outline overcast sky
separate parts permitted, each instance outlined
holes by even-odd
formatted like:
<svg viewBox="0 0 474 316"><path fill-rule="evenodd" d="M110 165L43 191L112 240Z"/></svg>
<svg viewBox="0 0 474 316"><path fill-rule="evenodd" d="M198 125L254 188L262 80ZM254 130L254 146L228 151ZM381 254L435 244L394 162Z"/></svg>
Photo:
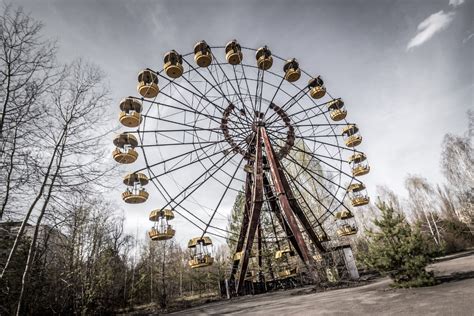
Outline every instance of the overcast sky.
<svg viewBox="0 0 474 316"><path fill-rule="evenodd" d="M76 57L83 57L101 66L108 76L114 102L110 105L116 112L121 98L128 95L136 95L136 73L144 67L161 68L163 54L171 49L190 53L195 42L204 38L211 46L223 45L235 37L243 46L256 48L266 44L278 55L298 58L302 67L309 72L323 75L331 93L344 98L351 120L358 124L364 139L362 150L367 153L372 170L364 180L373 197L376 185L387 185L404 196L404 180L408 174L419 174L434 182L444 181L439 168L442 138L447 133L462 134L467 128L466 110L474 108L474 24L474 1L455 0L425 1L364 0L298 1L177 1L82 1L14 0L15 4L21 5L37 19L45 22L45 36L56 38L60 47L60 59L66 63ZM128 227L145 226L149 206L127 207ZM178 232L178 241L186 240L187 236L182 235Z"/></svg>

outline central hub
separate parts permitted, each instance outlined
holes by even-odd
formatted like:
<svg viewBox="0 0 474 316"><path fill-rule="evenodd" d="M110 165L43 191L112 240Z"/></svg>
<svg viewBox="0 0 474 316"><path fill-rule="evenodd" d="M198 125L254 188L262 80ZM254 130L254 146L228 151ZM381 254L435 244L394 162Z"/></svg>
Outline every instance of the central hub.
<svg viewBox="0 0 474 316"><path fill-rule="evenodd" d="M224 135L225 139L231 147L230 152L239 153L249 160L255 158L253 154L256 134L259 128L264 127L273 130L270 134L274 141L281 149L276 153L280 159L287 155L290 151L294 144L295 138L295 132L290 119L285 111L274 103L270 103L269 108L275 113L267 115L269 118L274 117L268 122L265 121L266 112L256 111L245 111L246 107L238 109L232 102L224 109L220 127ZM274 118L276 113L277 119ZM280 130L286 130L286 132Z"/></svg>

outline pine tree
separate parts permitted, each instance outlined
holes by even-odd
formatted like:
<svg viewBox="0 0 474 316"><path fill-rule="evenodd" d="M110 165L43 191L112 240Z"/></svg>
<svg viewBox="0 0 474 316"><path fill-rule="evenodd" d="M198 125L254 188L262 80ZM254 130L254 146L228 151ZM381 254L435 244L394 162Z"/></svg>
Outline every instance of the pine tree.
<svg viewBox="0 0 474 316"><path fill-rule="evenodd" d="M363 258L364 263L370 267L390 277L394 282L393 286L398 287L414 287L431 285L435 284L433 274L425 269L430 260L430 250L427 242L422 235L418 227L412 228L406 220L404 215L394 210L393 207L380 202L377 205L381 212L380 218L375 219L373 223L378 228L377 231L368 230L369 241L367 254Z"/></svg>

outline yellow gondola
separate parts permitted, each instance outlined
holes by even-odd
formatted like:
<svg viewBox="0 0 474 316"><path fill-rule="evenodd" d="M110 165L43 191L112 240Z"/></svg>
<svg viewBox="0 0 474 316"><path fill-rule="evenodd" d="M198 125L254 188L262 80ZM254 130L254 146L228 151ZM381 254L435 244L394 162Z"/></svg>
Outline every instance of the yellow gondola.
<svg viewBox="0 0 474 316"><path fill-rule="evenodd" d="M243 58L243 54L242 53L240 44L235 40L233 40L226 44L225 50L226 54L226 59L228 63L232 65L236 65L240 64Z"/></svg>
<svg viewBox="0 0 474 316"><path fill-rule="evenodd" d="M343 210L336 213L335 212L335 216L336 220L346 220L354 217L354 216L351 211L347 210Z"/></svg>
<svg viewBox="0 0 474 316"><path fill-rule="evenodd" d="M179 54L174 50L172 50L164 55L164 65L163 67L168 77L175 79L178 78L183 74L183 70L184 70L182 65L183 61L182 60L182 56Z"/></svg>
<svg viewBox="0 0 474 316"><path fill-rule="evenodd" d="M233 256L233 260L236 261L237 261L241 260L243 253L241 250L240 252L236 252ZM255 255L253 251L250 254L250 259L255 258Z"/></svg>
<svg viewBox="0 0 474 316"><path fill-rule="evenodd" d="M289 248L283 248L285 249L278 250L275 254L275 259L280 259L286 257L293 257L295 256L295 252Z"/></svg>
<svg viewBox="0 0 474 316"><path fill-rule="evenodd" d="M365 192L365 185L362 183L352 183L347 189L347 190L350 194L351 202L354 207L361 206L365 205L369 203L370 199Z"/></svg>
<svg viewBox="0 0 474 316"><path fill-rule="evenodd" d="M175 234L175 230L172 227L167 221L174 219L174 212L170 209L157 209L150 212L149 216L149 220L156 223L148 233L149 237L153 240L167 240L173 238Z"/></svg>
<svg viewBox="0 0 474 316"><path fill-rule="evenodd" d="M359 130L357 126L355 124L352 124L345 126L342 131L342 135L344 138L345 143L347 147L353 147L357 146L362 142L362 138L360 134L359 135Z"/></svg>
<svg viewBox="0 0 474 316"><path fill-rule="evenodd" d="M212 246L212 242L209 237L203 236L205 237L198 237L191 239L188 243L188 247L191 251L191 259L187 262L192 269L197 268L209 266L213 264L214 259L211 255L210 247Z"/></svg>
<svg viewBox="0 0 474 316"><path fill-rule="evenodd" d="M342 237L356 234L358 230L357 229L355 226L347 225L349 224L345 224L341 226L337 231L338 236Z"/></svg>
<svg viewBox="0 0 474 316"><path fill-rule="evenodd" d="M352 155L349 159L349 164L350 164L352 168L352 172L354 176L360 176L368 174L370 171L370 167L367 163L363 163L367 160L366 154L360 152Z"/></svg>
<svg viewBox="0 0 474 316"><path fill-rule="evenodd" d="M194 59L198 66L201 67L208 67L211 63L213 58L212 57L212 53L210 48L208 44L204 41L199 41L201 42L196 43L194 47Z"/></svg>
<svg viewBox="0 0 474 316"><path fill-rule="evenodd" d="M347 113L347 112L344 108L344 104L343 100L339 98L340 99L335 99L328 103L328 108L330 111L330 116L333 121L338 121L342 120L346 117Z"/></svg>
<svg viewBox="0 0 474 316"><path fill-rule="evenodd" d="M149 180L144 174L140 173L131 173L124 178L123 183L129 187L122 194L122 199L127 203L134 204L143 203L148 199L149 195L143 187L147 184Z"/></svg>
<svg viewBox="0 0 474 316"><path fill-rule="evenodd" d="M149 69L144 69L146 70L141 71L138 76L138 84L137 89L140 95L141 95L146 98L153 98L157 96L159 92L158 82L158 78L157 74L153 71Z"/></svg>
<svg viewBox="0 0 474 316"><path fill-rule="evenodd" d="M301 71L299 65L299 64L294 57L293 59L289 60L286 61L284 65L283 69L285 73L285 79L290 82L294 82L298 80L299 79L301 75Z"/></svg>
<svg viewBox="0 0 474 316"><path fill-rule="evenodd" d="M119 120L121 124L127 127L138 127L141 123L142 119L141 115L142 109L142 103L138 99L131 97L127 97L120 102L120 108L121 112L120 113Z"/></svg>
<svg viewBox="0 0 474 316"><path fill-rule="evenodd" d="M319 99L323 97L326 93L326 88L324 87L324 83L320 76L318 76L318 77L310 79L308 83L308 87L310 88L310 96L315 99Z"/></svg>
<svg viewBox="0 0 474 316"><path fill-rule="evenodd" d="M127 133L123 133L118 135L114 138L113 142L116 148L113 152L113 157L116 162L124 164L129 164L135 162L138 156L138 152L134 149L138 144L138 140L131 134Z"/></svg>
<svg viewBox="0 0 474 316"><path fill-rule="evenodd" d="M298 273L298 269L297 267L293 267L293 268L283 270L278 272L278 274L279 278L284 279L284 278L295 277Z"/></svg>
<svg viewBox="0 0 474 316"><path fill-rule="evenodd" d="M170 225L163 231L157 230L156 228L152 227L150 231L148 233L151 240L156 240L160 241L164 240L168 240L174 237L175 233L175 231Z"/></svg>
<svg viewBox="0 0 474 316"><path fill-rule="evenodd" d="M266 46L259 48L256 52L256 57L258 69L259 68L263 70L267 70L270 69L273 63L273 59L270 51L267 46Z"/></svg>
<svg viewBox="0 0 474 316"><path fill-rule="evenodd" d="M247 173L253 173L253 166L250 164L246 164L244 167L244 171Z"/></svg>

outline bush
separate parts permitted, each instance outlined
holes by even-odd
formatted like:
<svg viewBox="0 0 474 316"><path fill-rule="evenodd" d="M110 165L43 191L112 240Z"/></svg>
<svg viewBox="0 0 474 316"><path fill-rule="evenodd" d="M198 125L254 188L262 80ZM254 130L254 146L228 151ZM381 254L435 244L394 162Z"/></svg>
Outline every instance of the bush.
<svg viewBox="0 0 474 316"><path fill-rule="evenodd" d="M379 202L377 205L381 212L381 217L374 220L374 225L378 228L377 231L368 230L367 235L369 236L368 249L362 260L367 266L376 270L384 275L388 275L394 282L393 286L398 287L413 287L433 285L435 282L433 274L425 269L431 259L431 250L426 240L421 233L418 227L412 228L406 220L403 214L397 212L390 206L388 206L384 203Z"/></svg>

